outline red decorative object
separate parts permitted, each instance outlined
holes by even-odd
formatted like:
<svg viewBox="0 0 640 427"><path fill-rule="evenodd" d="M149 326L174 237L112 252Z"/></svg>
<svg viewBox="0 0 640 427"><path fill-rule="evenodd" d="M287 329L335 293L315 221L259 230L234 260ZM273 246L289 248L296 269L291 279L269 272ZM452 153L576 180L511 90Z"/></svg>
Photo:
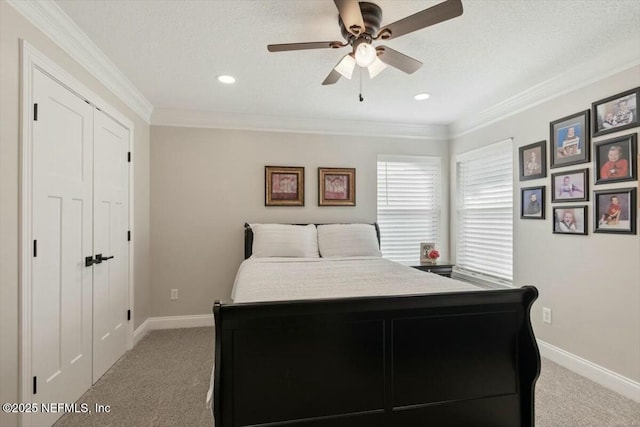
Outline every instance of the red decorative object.
<svg viewBox="0 0 640 427"><path fill-rule="evenodd" d="M440 256L440 254L438 250L436 249L432 249L427 253L428 258L433 259L438 259Z"/></svg>

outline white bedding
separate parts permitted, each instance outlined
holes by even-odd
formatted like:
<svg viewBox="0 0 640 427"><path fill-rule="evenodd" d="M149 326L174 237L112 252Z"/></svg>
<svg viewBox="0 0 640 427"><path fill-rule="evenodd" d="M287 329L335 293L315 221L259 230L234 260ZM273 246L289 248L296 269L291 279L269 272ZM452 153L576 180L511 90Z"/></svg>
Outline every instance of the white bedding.
<svg viewBox="0 0 640 427"><path fill-rule="evenodd" d="M463 291L480 291L484 289L474 285L418 270L378 257L351 258L249 258L242 263L237 273L231 297L235 303L311 299L340 298L368 296L405 295Z"/></svg>

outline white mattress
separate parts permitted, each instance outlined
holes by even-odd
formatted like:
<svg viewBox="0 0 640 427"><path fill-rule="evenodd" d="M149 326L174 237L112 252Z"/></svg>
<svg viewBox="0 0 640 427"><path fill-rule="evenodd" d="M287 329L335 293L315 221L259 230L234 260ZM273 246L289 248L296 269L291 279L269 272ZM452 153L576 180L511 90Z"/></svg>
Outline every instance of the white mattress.
<svg viewBox="0 0 640 427"><path fill-rule="evenodd" d="M231 297L235 303L312 299L341 298L371 296L427 294L431 293L465 291L480 291L485 289L470 284L415 269L378 257L361 257L359 258L249 258L242 263L237 273Z"/></svg>

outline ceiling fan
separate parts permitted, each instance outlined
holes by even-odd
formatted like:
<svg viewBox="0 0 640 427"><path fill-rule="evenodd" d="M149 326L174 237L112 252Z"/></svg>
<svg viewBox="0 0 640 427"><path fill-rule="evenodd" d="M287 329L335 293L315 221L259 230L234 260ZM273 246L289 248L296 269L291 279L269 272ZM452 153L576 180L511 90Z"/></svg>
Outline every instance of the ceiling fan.
<svg viewBox="0 0 640 427"><path fill-rule="evenodd" d="M382 40L389 40L439 23L460 16L463 12L461 0L448 0L390 24L380 29L382 16L382 11L380 7L373 3L350 0L333 0L339 12L339 27L346 42L338 41L314 42L279 44L272 44L267 46L269 52L276 52L311 49L328 48L336 49L348 46L352 46L352 52L345 55L321 84L325 85L334 84L343 76L350 79L356 65L368 69L371 78L375 77L389 65L409 74L415 72L422 66L421 62L386 46L373 46L373 41Z"/></svg>

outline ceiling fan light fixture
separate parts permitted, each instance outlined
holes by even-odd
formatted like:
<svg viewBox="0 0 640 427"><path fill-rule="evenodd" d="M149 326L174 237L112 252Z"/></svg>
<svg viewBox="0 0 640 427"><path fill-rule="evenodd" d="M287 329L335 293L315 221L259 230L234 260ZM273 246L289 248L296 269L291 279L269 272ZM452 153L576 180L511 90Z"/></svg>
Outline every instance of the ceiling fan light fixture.
<svg viewBox="0 0 640 427"><path fill-rule="evenodd" d="M376 57L372 64L368 66L369 75L372 80L375 77L387 67L387 64L386 64L378 58Z"/></svg>
<svg viewBox="0 0 640 427"><path fill-rule="evenodd" d="M420 94L416 94L414 97L415 100L419 100L419 101L428 99L430 96L430 94L426 93L418 93Z"/></svg>
<svg viewBox="0 0 640 427"><path fill-rule="evenodd" d="M338 64L335 68L335 70L347 79L351 79L352 75L354 69L356 64L356 60L349 54L346 54L343 58Z"/></svg>
<svg viewBox="0 0 640 427"><path fill-rule="evenodd" d="M217 77L217 79L218 81L225 84L231 84L235 83L236 79L232 76L228 75L221 75Z"/></svg>
<svg viewBox="0 0 640 427"><path fill-rule="evenodd" d="M366 42L361 42L357 47L355 51L355 60L358 65L365 68L370 66L377 58L377 53L375 48L371 44Z"/></svg>

